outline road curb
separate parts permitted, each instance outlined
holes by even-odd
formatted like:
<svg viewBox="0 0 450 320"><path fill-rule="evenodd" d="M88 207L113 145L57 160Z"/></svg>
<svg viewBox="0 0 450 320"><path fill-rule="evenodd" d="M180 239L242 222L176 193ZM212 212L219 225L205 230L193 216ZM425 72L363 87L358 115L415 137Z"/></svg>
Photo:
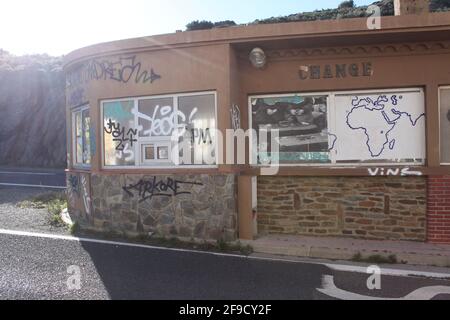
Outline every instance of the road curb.
<svg viewBox="0 0 450 320"><path fill-rule="evenodd" d="M343 248L333 248L321 246L313 246L301 245L293 246L269 245L255 241L241 241L245 244L251 245L255 253L297 257L318 259L339 260L352 260L356 254L360 254L364 258L376 255L386 258L393 255L397 258L398 263L404 264L424 266L446 267L450 267L450 250L446 252L416 252L412 251L408 252L395 250L383 249L379 249Z"/></svg>

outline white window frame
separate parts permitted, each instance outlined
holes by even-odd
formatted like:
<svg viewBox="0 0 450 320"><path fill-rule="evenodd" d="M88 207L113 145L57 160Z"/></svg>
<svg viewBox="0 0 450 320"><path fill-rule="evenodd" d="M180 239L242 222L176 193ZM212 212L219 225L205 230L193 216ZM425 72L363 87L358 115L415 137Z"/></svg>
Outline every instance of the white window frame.
<svg viewBox="0 0 450 320"><path fill-rule="evenodd" d="M71 121L72 129L71 131L72 135L71 139L72 147L72 165L76 168L85 169L87 169L91 168L91 164L77 162L77 150L76 119L76 115L79 114L81 115L82 126L81 131L82 129L82 134L84 133L84 129L83 112L90 109L89 105L85 105L71 109ZM91 156L90 162L92 162L92 155L90 150L90 158ZM84 149L84 143L81 148ZM89 117L91 117L90 111L89 113Z"/></svg>
<svg viewBox="0 0 450 320"><path fill-rule="evenodd" d="M439 158L440 164L446 166L450 165L450 163L444 162L442 161L441 144L443 143L441 139L441 91L446 90L450 90L450 85L446 85L448 86L440 86L438 90L438 109L439 119L438 123L439 137Z"/></svg>
<svg viewBox="0 0 450 320"><path fill-rule="evenodd" d="M139 143L140 157L140 166L147 165L156 165L160 164L163 165L167 165L171 163L170 158L168 159L158 159L158 155L157 151L159 147L167 147L170 154L171 145L171 141L163 140L164 139L159 140L155 139L156 140L148 141L140 141ZM145 152L143 152L143 148L148 145L153 145L154 151L155 159L145 159Z"/></svg>
<svg viewBox="0 0 450 320"><path fill-rule="evenodd" d="M107 103L116 102L133 101L135 108L138 108L139 100L173 98L173 111L178 113L178 99L181 97L186 97L208 95L213 95L214 97L215 129L218 129L217 98L217 91L202 91L200 92L181 93L149 96L132 97L117 99L108 99L100 101L101 136L101 149L102 169L113 170L118 170L155 169L172 169L176 170L191 169L214 169L218 167L219 154L216 149L215 156L216 164L212 165L179 165L173 164L170 160L166 161L142 161L143 159L141 152L141 148L142 144L151 144L162 143L162 141L166 141L170 142L171 137L163 137L159 136L151 137L139 137L139 132L135 139L139 140L133 145L133 149L135 156L135 164L128 166L109 166L105 164L104 135L104 104ZM134 119L135 125L139 123L139 118L135 115ZM214 142L217 149L218 146L217 139L217 135L215 135ZM176 121L178 121L178 117L176 117Z"/></svg>
<svg viewBox="0 0 450 320"><path fill-rule="evenodd" d="M304 97L319 96L327 96L327 111L328 131L332 133L336 133L336 129L335 100L336 96L356 94L393 93L398 93L416 91L420 91L423 95L424 89L420 87L413 87L411 88L387 89L378 89L342 91L308 92L295 92L287 94L276 94L278 93L259 95L252 95L248 97L248 108L249 120L248 124L250 129L253 128L252 123L252 105L251 103L253 99L273 98L278 97L282 98L296 96ZM355 162L351 163L336 162L336 150L330 152L330 163L323 163L315 162L291 164L280 164L272 165L270 166L289 167L311 167L344 168L372 167L376 166L383 167L404 166L417 167L421 167L425 165L427 159L420 159L423 161L417 162L367 162L359 163ZM256 164L250 163L251 167L260 168L265 166L262 164ZM250 143L249 155L252 155L252 144ZM253 130L250 130L250 141L252 141ZM426 102L424 99L424 110L426 113ZM425 158L428 158L427 153ZM425 130L425 135L427 134Z"/></svg>

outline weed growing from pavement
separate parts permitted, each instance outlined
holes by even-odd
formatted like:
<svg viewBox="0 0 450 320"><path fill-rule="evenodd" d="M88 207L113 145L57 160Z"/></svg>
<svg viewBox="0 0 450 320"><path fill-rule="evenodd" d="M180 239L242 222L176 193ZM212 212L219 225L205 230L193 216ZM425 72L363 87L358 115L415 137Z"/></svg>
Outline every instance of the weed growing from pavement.
<svg viewBox="0 0 450 320"><path fill-rule="evenodd" d="M25 200L20 202L17 205L18 207L23 209L24 208L41 209L45 209L45 204L39 201L33 202L35 201Z"/></svg>
<svg viewBox="0 0 450 320"><path fill-rule="evenodd" d="M397 264L398 260L396 256L394 255L390 255L387 257L380 255L371 255L367 257L365 257L360 253L359 252L353 256L351 260L351 261L358 262L363 262L379 264Z"/></svg>
<svg viewBox="0 0 450 320"><path fill-rule="evenodd" d="M78 222L75 222L69 226L69 230L70 234L75 235L79 232L79 226Z"/></svg>
<svg viewBox="0 0 450 320"><path fill-rule="evenodd" d="M65 224L63 220L62 221L61 213L63 209L67 208L67 202L62 201L58 199L50 201L47 205L47 208L50 215L50 224L53 226L64 226Z"/></svg>
<svg viewBox="0 0 450 320"><path fill-rule="evenodd" d="M23 201L17 204L18 207L22 208L43 209L47 209L49 216L48 218L50 225L57 227L65 226L65 224L61 217L61 213L63 209L67 208L67 201L66 196L64 192L46 192L48 193L43 193L33 197L33 198Z"/></svg>

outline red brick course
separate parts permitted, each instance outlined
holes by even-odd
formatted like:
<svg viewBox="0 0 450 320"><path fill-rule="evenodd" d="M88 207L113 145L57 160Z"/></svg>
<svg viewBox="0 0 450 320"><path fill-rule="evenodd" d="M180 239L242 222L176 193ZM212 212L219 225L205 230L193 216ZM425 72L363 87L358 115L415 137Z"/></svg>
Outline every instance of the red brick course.
<svg viewBox="0 0 450 320"><path fill-rule="evenodd" d="M427 215L427 240L431 243L439 243L450 244L450 176L430 176L428 180Z"/></svg>

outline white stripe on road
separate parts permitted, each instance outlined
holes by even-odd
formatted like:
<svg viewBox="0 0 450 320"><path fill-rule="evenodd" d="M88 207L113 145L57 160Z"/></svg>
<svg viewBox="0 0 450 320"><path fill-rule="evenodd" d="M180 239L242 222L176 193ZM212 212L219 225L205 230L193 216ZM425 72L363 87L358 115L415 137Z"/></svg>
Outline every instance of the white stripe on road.
<svg viewBox="0 0 450 320"><path fill-rule="evenodd" d="M381 274L385 276L406 276L411 275L432 278L441 278L450 279L450 273L439 273L429 272L410 270L399 269L381 268ZM367 267L348 265L328 264L324 263L326 266L335 271L350 272L363 273L367 273Z"/></svg>
<svg viewBox="0 0 450 320"><path fill-rule="evenodd" d="M50 176L54 176L58 174L54 173L44 173L26 172L16 172L0 171L0 174L7 174L24 175L37 175Z"/></svg>
<svg viewBox="0 0 450 320"><path fill-rule="evenodd" d="M389 298L368 296L355 293L340 289L335 285L334 281L334 277L329 275L324 275L322 281L322 288L316 289L320 292L328 296L342 300L430 300L438 295L443 294L450 294L450 286L433 286L420 288L401 298Z"/></svg>
<svg viewBox="0 0 450 320"><path fill-rule="evenodd" d="M6 183L0 183L0 186L4 186L21 187L30 187L37 188L37 187L41 188L45 188L62 189L66 189L66 187L64 186L58 186L40 185L24 184Z"/></svg>
<svg viewBox="0 0 450 320"><path fill-rule="evenodd" d="M235 254L219 253L187 249L169 248L153 246L142 244L97 239L58 235L11 230L0 229L0 234L19 236L33 237L51 239L102 244L148 249L181 252L204 254L227 257L231 257L254 260L270 261L296 263L319 265L324 266L336 271L340 271L360 273L367 273L367 267L348 265L305 260L282 258L275 258L255 256L246 256ZM432 278L450 279L450 273L441 273L421 271L400 269L382 269L381 275L403 276L401 277L418 276Z"/></svg>

